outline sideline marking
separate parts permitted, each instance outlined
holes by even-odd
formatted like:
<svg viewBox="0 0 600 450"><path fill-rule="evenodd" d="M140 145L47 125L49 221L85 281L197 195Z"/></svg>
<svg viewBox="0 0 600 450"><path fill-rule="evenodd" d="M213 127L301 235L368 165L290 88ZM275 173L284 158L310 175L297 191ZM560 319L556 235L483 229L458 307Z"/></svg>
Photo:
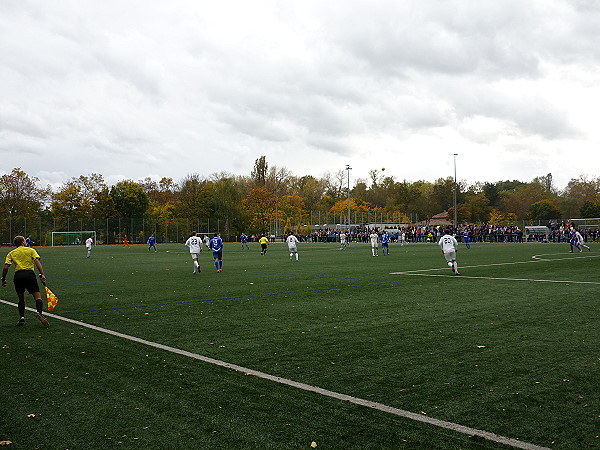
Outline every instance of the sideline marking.
<svg viewBox="0 0 600 450"><path fill-rule="evenodd" d="M378 403L344 394L288 379L279 377L230 363L183 350L97 326L50 313L45 313L46 316L107 334L152 347L198 360L211 364L292 387L366 407L389 413L394 415L472 436L476 436L516 448L531 450L550 450L549 448L506 437L493 433L434 418ZM12 306L17 307L16 303L0 299L0 302ZM26 307L27 311L36 312L33 308Z"/></svg>

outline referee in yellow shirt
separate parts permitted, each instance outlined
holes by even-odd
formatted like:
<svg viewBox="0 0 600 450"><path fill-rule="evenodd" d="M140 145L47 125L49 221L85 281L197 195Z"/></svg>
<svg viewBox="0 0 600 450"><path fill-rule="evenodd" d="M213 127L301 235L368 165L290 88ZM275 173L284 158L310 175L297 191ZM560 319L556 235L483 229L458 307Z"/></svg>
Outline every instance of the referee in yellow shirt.
<svg viewBox="0 0 600 450"><path fill-rule="evenodd" d="M44 326L48 327L49 323L43 315L43 304L38 283L34 271L34 266L38 269L41 281L45 283L46 279L43 270L39 255L35 249L26 246L26 239L22 236L15 236L13 243L16 248L8 253L6 257L2 273L2 287L6 287L6 276L11 265L14 264L15 270L13 281L19 299L18 308L20 318L16 326L22 326L25 322L25 289L34 296L37 312L36 316Z"/></svg>

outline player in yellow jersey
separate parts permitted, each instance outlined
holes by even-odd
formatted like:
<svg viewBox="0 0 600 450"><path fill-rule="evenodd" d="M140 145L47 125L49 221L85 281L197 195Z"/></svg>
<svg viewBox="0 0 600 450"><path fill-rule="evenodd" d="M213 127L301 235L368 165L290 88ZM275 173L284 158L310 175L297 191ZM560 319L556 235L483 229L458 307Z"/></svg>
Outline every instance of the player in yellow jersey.
<svg viewBox="0 0 600 450"><path fill-rule="evenodd" d="M20 318L16 326L22 326L25 322L25 289L34 296L37 312L36 316L44 326L49 327L47 319L43 315L43 304L38 283L35 275L34 268L37 267L42 282L45 283L46 279L39 256L35 249L26 246L26 239L22 236L16 236L13 241L15 248L7 254L2 274L2 287L6 287L6 276L11 265L14 265L15 271L13 280L18 297L18 309Z"/></svg>
<svg viewBox="0 0 600 450"><path fill-rule="evenodd" d="M266 255L268 245L269 241L267 237L264 235L263 234L259 240L259 244L261 245L261 255Z"/></svg>

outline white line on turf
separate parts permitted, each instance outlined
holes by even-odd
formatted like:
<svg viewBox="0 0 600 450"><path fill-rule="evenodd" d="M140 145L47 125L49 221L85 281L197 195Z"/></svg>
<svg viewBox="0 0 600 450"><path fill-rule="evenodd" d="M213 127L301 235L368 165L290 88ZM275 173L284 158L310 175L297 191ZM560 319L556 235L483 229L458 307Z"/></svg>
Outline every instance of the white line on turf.
<svg viewBox="0 0 600 450"><path fill-rule="evenodd" d="M509 278L495 277L477 276L461 275L458 277L456 275L442 274L409 273L407 272L399 272L398 274L413 276L435 277L461 278L494 280L509 281L545 282L550 283L573 284L585 284L600 285L600 282L590 281L557 280L538 279L522 278Z"/></svg>
<svg viewBox="0 0 600 450"><path fill-rule="evenodd" d="M465 266L461 266L460 269L488 267L499 266L537 263L557 261L579 259L595 258L600 257L600 254L584 256L575 256L547 259L542 259L538 257L556 255L558 254L546 254L542 255L532 255L533 260L495 263ZM447 266L438 268L421 269L397 272L391 272L390 275L418 275L423 272L442 271L448 270ZM528 279L496 278L490 277L488 279L508 280L531 281L533 280ZM600 284L596 282L584 282L566 281L569 283L581 283ZM538 281L557 282L561 283L565 281L545 280L534 280ZM485 277L470 277L473 278L487 278ZM464 279L467 276L461 275ZM455 275L446 275L450 277Z"/></svg>
<svg viewBox="0 0 600 450"><path fill-rule="evenodd" d="M493 433L441 420L428 416L392 407L379 403L324 389L319 387L272 375L241 366L161 344L68 318L50 313L44 313L48 317L63 321L117 337L180 355L239 372L314 393L385 412L408 419L424 423L471 436L477 436L490 441L496 442L516 448L532 450L549 450L548 448L506 437ZM1 303L16 307L16 303L0 299ZM33 308L26 307L28 311L36 312Z"/></svg>

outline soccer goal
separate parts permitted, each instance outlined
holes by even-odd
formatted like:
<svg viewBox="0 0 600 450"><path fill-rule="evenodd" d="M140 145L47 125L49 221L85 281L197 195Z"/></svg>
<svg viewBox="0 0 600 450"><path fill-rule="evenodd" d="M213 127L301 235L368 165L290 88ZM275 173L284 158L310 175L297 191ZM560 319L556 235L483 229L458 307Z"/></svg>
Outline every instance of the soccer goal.
<svg viewBox="0 0 600 450"><path fill-rule="evenodd" d="M96 244L96 231L70 231L68 232L51 232L51 246L76 245L85 244L85 242L91 235L95 246Z"/></svg>

